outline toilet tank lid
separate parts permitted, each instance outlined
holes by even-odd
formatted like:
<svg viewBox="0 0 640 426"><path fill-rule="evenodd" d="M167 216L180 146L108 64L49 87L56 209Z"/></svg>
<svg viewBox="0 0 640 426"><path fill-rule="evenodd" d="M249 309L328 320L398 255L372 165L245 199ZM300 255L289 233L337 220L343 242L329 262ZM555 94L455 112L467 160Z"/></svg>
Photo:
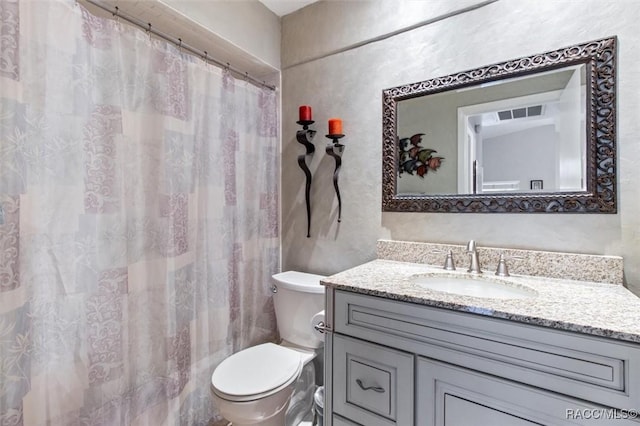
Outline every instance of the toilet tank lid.
<svg viewBox="0 0 640 426"><path fill-rule="evenodd" d="M275 281L277 286L291 290L309 293L324 293L324 286L320 285L320 280L326 278L325 276L295 271L287 271L276 274L272 276Z"/></svg>

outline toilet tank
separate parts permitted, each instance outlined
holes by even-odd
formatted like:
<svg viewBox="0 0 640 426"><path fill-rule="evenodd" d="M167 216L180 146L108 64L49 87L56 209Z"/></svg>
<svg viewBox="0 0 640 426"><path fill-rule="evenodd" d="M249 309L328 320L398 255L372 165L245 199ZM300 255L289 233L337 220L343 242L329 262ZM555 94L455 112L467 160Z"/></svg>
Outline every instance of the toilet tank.
<svg viewBox="0 0 640 426"><path fill-rule="evenodd" d="M324 310L325 300L325 293L324 288L319 282L324 276L294 271L286 271L272 276L274 285L277 290L274 294L274 303L278 330L282 339L296 345L308 348L316 348L322 345L323 341L322 335L313 332L311 321L312 317L320 311Z"/></svg>

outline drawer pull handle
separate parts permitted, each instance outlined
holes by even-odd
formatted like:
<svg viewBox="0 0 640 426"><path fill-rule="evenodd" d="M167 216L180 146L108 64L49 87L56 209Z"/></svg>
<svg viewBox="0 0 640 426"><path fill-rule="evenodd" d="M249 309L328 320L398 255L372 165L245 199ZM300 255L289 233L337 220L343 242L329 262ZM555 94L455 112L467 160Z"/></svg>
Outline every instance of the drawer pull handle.
<svg viewBox="0 0 640 426"><path fill-rule="evenodd" d="M381 387L377 386L364 386L363 383L360 379L356 379L356 382L362 390L366 391L368 390L372 390L375 392L380 393L384 393L385 391L385 389Z"/></svg>

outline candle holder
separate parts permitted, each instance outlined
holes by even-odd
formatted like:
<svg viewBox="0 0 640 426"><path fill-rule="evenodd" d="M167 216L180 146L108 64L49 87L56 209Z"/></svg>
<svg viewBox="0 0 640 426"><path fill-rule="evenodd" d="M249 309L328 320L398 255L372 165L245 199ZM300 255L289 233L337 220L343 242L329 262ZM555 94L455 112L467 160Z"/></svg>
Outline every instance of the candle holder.
<svg viewBox="0 0 640 426"><path fill-rule="evenodd" d="M326 147L326 153L335 159L335 167L333 177L333 183L335 191L338 201L338 222L341 222L341 199L339 187L339 173L341 168L342 162L341 158L344 151L345 147L344 145L339 143L339 139L343 138L346 135L342 134L327 134L326 137L332 140L332 143L329 143Z"/></svg>
<svg viewBox="0 0 640 426"><path fill-rule="evenodd" d="M308 128L315 121L311 120L301 120L296 122L304 128L297 131L296 138L298 142L305 146L307 152L298 156L298 164L303 171L306 177L305 192L305 199L307 218L307 238L310 238L310 223L311 219L310 196L310 191L312 179L312 175L306 162L306 158L313 155L315 151L315 146L311 143L317 132Z"/></svg>

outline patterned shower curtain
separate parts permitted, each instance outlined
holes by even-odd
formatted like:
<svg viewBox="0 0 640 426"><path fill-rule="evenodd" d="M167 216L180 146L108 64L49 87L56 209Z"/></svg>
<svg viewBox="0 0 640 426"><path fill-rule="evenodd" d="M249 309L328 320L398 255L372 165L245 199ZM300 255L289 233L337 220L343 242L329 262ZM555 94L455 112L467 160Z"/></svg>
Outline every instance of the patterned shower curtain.
<svg viewBox="0 0 640 426"><path fill-rule="evenodd" d="M228 355L247 346L276 338L275 320L268 282L279 266L278 197L279 156L275 94L238 80L169 44L150 38L145 32L111 20L96 18L71 0L28 1L0 0L0 281L0 425L201 425L218 416L210 396L210 375L217 364Z"/></svg>

